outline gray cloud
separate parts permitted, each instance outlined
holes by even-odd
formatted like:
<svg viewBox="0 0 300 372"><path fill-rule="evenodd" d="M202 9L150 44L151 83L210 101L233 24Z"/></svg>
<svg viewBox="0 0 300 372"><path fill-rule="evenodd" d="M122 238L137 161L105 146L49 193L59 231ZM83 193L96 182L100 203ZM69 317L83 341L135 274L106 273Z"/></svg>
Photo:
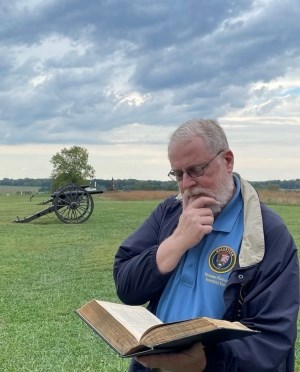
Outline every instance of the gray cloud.
<svg viewBox="0 0 300 372"><path fill-rule="evenodd" d="M109 140L95 134L136 123L152 126L173 126L192 117L222 117L235 110L242 110L244 114L251 109L251 98L256 100L256 115L277 114L283 98L278 91L263 87L253 92L253 84L260 82L267 83L286 74L298 66L300 52L299 33L300 4L292 0L283 2L279 0L259 1L209 0L184 2L177 0L142 2L134 0L128 1L88 1L72 0L20 1L0 3L0 139L0 144L37 143L105 143ZM290 106L297 103L298 91L293 91L287 99Z"/></svg>

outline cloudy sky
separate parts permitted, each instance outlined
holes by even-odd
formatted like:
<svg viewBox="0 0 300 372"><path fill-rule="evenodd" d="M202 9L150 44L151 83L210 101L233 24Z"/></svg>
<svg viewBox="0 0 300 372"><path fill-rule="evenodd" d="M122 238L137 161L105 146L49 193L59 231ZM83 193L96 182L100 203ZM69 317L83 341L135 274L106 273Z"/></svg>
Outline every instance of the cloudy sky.
<svg viewBox="0 0 300 372"><path fill-rule="evenodd" d="M295 0L114 0L0 0L0 178L50 178L52 168L51 157L62 149L77 145L86 148L89 154L89 162L95 169L97 178L166 180L169 167L166 150L170 133L180 124L192 118L217 118L227 133L230 145L235 154L235 170L248 180L294 179L300 176L300 2Z"/></svg>

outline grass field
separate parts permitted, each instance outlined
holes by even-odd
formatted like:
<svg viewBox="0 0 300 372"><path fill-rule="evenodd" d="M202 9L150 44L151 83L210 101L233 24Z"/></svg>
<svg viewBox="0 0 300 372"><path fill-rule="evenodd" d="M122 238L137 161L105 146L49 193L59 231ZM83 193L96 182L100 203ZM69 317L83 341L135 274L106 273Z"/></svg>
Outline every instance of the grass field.
<svg viewBox="0 0 300 372"><path fill-rule="evenodd" d="M78 225L67 225L60 222L53 212L30 223L21 224L13 223L17 216L22 217L39 211L42 207L36 203L46 200L45 196L37 196L30 202L28 196L5 195L0 196L0 252L1 256L0 265L1 278L0 283L0 371L84 371L119 372L127 370L128 360L120 358L85 325L74 312L76 308L93 298L99 298L110 301L118 301L115 294L112 276L112 265L115 252L121 241L136 228L155 207L164 194L153 194L130 193L130 200L125 200L124 194L107 194L94 196L95 206L94 213L86 223ZM299 229L300 205L271 205L283 217L294 236L298 247L300 247L300 233ZM300 369L300 348L298 343L297 354L298 371Z"/></svg>

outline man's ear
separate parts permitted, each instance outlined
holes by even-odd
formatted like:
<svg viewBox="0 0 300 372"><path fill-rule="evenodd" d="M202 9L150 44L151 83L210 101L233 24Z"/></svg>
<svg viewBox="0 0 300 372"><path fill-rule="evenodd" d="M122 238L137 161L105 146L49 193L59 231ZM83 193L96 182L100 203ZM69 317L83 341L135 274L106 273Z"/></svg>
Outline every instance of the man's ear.
<svg viewBox="0 0 300 372"><path fill-rule="evenodd" d="M233 152L229 149L227 150L225 150L223 156L226 162L226 167L227 165L228 172L233 172L234 164L234 157Z"/></svg>

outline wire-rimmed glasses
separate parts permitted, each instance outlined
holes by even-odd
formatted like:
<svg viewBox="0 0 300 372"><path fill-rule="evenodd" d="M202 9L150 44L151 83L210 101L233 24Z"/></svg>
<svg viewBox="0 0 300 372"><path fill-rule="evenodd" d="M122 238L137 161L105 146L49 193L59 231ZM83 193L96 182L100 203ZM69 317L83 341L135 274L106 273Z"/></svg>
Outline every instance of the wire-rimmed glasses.
<svg viewBox="0 0 300 372"><path fill-rule="evenodd" d="M179 182L183 180L183 177L184 173L188 174L190 178L195 178L199 177L203 175L205 170L214 159L224 151L225 150L220 150L211 160L204 165L191 167L185 170L186 171L176 170L171 170L168 174L168 175L172 181L174 181Z"/></svg>

